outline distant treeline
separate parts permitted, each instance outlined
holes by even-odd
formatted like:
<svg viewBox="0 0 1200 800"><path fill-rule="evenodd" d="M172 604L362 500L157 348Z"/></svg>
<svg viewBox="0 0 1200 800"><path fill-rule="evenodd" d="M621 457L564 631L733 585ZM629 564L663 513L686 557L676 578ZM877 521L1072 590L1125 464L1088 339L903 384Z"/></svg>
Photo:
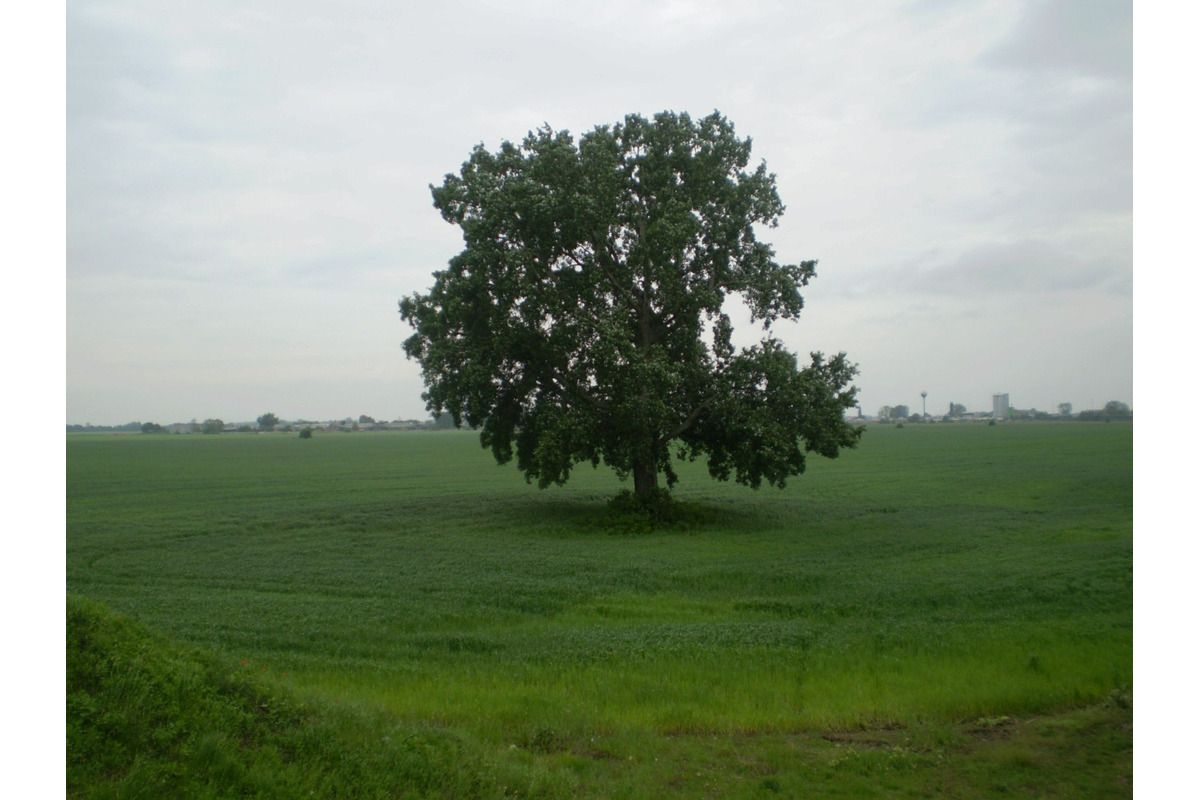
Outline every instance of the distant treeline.
<svg viewBox="0 0 1200 800"><path fill-rule="evenodd" d="M123 425L116 426L67 424L66 429L68 433L93 432L140 432L142 429L142 422L130 422Z"/></svg>
<svg viewBox="0 0 1200 800"><path fill-rule="evenodd" d="M1118 412L1114 412L1103 410L1088 410L1079 412L1075 419L1082 421L1132 421L1133 416L1132 411Z"/></svg>
<svg viewBox="0 0 1200 800"><path fill-rule="evenodd" d="M1130 406L1122 402L1116 401L1109 401L1102 409L1081 411L1076 418L1082 421L1132 421L1132 410Z"/></svg>
<svg viewBox="0 0 1200 800"><path fill-rule="evenodd" d="M153 434L177 432L209 433L270 431L291 432L300 428L349 431L394 429L400 425L401 429L424 430L454 429L453 417L447 412L438 417L424 420L397 420L391 423L383 422L362 414L356 423L352 418L323 422L304 420L285 422L272 414L264 415L257 420L257 426L246 423L227 424L223 420L212 418L200 422L178 423L167 426L151 422L131 422L121 425L66 424L66 433L122 433L127 432Z"/></svg>

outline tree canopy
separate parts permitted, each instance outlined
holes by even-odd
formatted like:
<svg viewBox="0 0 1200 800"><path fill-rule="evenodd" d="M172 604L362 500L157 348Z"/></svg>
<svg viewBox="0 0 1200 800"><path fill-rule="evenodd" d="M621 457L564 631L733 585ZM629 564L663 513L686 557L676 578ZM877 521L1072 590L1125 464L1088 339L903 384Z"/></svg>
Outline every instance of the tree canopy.
<svg viewBox="0 0 1200 800"><path fill-rule="evenodd" d="M632 475L638 496L658 489L660 473L674 486L673 456L706 457L710 474L757 488L764 480L779 487L804 470L807 451L830 457L855 444L861 431L843 421L843 412L854 405L856 367L845 357L813 353L805 366L770 333L774 322L797 319L804 304L799 290L815 276L816 261L778 264L772 247L757 240L755 226L775 227L784 209L765 163L749 170L751 142L737 137L732 124L717 112L694 122L688 115L664 112L649 119L630 114L622 123L597 127L579 138L543 127L517 144L505 141L495 153L477 145L459 171L431 188L435 206L447 221L461 228L466 247L435 275L432 290L400 300L400 315L415 329L403 348L422 365L427 408L481 430L481 441L502 464L515 457L519 468L542 487L564 483L578 463L609 464L623 480ZM738 296L765 334L758 344L735 350L726 301Z"/></svg>
<svg viewBox="0 0 1200 800"><path fill-rule="evenodd" d="M219 434L223 432L225 428L225 422L216 418L210 418L205 420L201 427L201 432L204 434Z"/></svg>
<svg viewBox="0 0 1200 800"><path fill-rule="evenodd" d="M1128 404L1114 400L1106 403L1103 409L1097 410L1093 409L1083 411L1078 414L1078 419L1084 421L1093 421L1097 420L1112 421L1116 420L1125 421L1132 420L1132 410Z"/></svg>

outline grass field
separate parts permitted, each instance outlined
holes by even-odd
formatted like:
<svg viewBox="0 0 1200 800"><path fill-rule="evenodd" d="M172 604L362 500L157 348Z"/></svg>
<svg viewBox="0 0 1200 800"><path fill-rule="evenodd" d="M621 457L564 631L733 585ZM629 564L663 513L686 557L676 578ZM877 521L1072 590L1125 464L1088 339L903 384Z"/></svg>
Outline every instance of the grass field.
<svg viewBox="0 0 1200 800"><path fill-rule="evenodd" d="M538 491L510 467L497 467L471 433L322 434L306 441L287 435L67 437L67 584L69 593L97 600L177 645L200 648L234 672L303 703L332 704L407 731L432 731L469 743L472 769L509 778L424 784L412 796L771 797L991 797L1119 797L1131 795L1132 593L1132 430L1126 423L872 426L856 449L833 461L817 459L783 491L714 483L700 463L680 466L681 523L653 532L606 506L620 485L608 471L583 468L561 489Z"/></svg>

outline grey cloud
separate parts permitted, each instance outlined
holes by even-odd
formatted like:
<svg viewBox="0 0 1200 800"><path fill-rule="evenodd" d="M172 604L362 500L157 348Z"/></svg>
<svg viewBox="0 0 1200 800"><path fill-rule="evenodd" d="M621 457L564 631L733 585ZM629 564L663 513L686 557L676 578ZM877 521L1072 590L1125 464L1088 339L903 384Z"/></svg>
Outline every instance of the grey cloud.
<svg viewBox="0 0 1200 800"><path fill-rule="evenodd" d="M545 0L493 0L439 4L278 2L171 4L140 0L91 0L67 6L67 281L73 346L81 353L69 362L70 413L86 416L89 388L106 373L115 386L134 360L149 382L179 380L130 344L153 336L154 352L206 348L218 361L243 338L273 345L283 325L291 348L318 349L337 332L339 375L305 360L315 396L332 397L345 376L394 359L407 377L385 390L420 414L419 387L396 344L408 332L395 317L394 299L423 288L462 244L432 207L427 185L458 169L474 144L514 140L544 122L576 134L635 112L722 110L775 172L788 213L770 237L784 261L821 259L801 335L878 365L879 320L892 313L907 342L924 340L927 317L976 318L974 339L992 337L1012 308L1062 302L1082 320L1091 306L1127 307L1131 269L1131 96L1123 5L1110 4L1083 20L1093 4L854 0L826 3L619 0L582 6ZM170 328L177 316L151 313L183 297L199 318L221 320L219 327ZM282 322L299 304L322 319L321 330ZM246 414L272 405L277 384L263 380ZM1129 365L1099 358L1087 368L1123 380ZM822 319L855 321L821 336ZM191 407L183 416L240 412ZM368 340L380 353L353 362ZM254 299L287 298L277 310ZM1129 333L1116 315L1113 338Z"/></svg>
<svg viewBox="0 0 1200 800"><path fill-rule="evenodd" d="M934 295L972 296L987 293L1037 295L1076 290L1122 291L1128 288L1129 263L1125 253L1106 253L1098 257L1084 255L1044 240L1029 239L1020 241L994 243L973 247L952 260L926 267L918 266L893 274L892 278L904 289Z"/></svg>
<svg viewBox="0 0 1200 800"><path fill-rule="evenodd" d="M984 60L999 67L1037 74L1064 73L1120 82L1127 82L1132 76L1132 0L1054 0L1050 2L1031 2L1026 5L1022 17L1007 39L997 45Z"/></svg>

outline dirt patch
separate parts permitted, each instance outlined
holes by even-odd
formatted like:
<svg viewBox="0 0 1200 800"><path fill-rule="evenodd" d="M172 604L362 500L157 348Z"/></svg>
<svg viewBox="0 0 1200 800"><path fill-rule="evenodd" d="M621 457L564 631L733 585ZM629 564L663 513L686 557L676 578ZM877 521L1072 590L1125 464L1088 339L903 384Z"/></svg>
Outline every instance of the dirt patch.
<svg viewBox="0 0 1200 800"><path fill-rule="evenodd" d="M821 734L821 739L838 744L850 744L868 747L883 747L890 748L903 744L906 732L904 726L898 723L890 723L879 727L857 730L830 730Z"/></svg>
<svg viewBox="0 0 1200 800"><path fill-rule="evenodd" d="M1019 725L1018 720L1005 716L993 718L982 718L966 724L962 729L964 733L978 740L989 741L1009 739L1017 732Z"/></svg>
<svg viewBox="0 0 1200 800"><path fill-rule="evenodd" d="M619 756L609 751L599 748L573 748L570 752L574 755L588 758L604 760L620 760Z"/></svg>

